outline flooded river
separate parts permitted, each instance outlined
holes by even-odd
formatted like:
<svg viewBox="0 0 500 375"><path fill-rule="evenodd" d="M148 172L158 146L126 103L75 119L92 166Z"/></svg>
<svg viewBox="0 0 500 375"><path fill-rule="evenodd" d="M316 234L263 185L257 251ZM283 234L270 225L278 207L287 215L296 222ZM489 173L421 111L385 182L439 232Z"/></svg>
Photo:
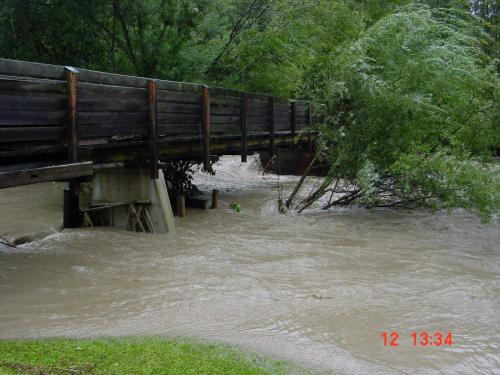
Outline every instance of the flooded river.
<svg viewBox="0 0 500 375"><path fill-rule="evenodd" d="M92 336L152 335L186 336L225 342L262 353L288 359L314 369L331 371L336 374L500 374L500 232L498 222L485 226L469 214L457 212L452 215L422 211L405 212L386 210L338 209L327 212L314 209L300 215L279 215L276 206L278 193L276 176L262 176L253 162L242 167L236 158L226 158L217 168L217 176L197 175L195 183L208 191L214 187L221 189L220 209L206 211L190 209L186 218L177 220L177 233L172 236L142 235L106 228L56 231L61 220L62 185L47 184L0 191L0 233L54 231L48 238L11 249L0 246L0 338L63 336L87 337ZM415 331L453 333L453 346L414 347L411 335ZM398 347L383 347L383 331L399 333ZM232 212L228 207L231 202L239 202L243 209L241 213ZM289 188L296 178L282 176L280 180Z"/></svg>

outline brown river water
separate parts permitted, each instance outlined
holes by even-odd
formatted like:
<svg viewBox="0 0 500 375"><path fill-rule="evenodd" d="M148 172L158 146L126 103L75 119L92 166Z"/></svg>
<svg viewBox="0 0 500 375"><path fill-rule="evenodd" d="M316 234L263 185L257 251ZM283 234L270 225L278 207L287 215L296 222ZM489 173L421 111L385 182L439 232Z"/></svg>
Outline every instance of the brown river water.
<svg viewBox="0 0 500 375"><path fill-rule="evenodd" d="M9 235L53 231L52 236L12 249L0 246L0 338L18 338L60 336L82 337L144 335L185 336L224 342L268 355L291 360L308 368L340 374L500 374L500 233L498 219L486 226L469 214L459 211L452 214L417 211L368 210L353 208L328 211L313 209L300 215L280 215L276 209L278 176L260 174L255 161L242 166L236 158L225 158L216 168L217 176L196 175L195 181L202 190L221 189L220 209L206 211L190 209L186 218L177 220L176 235L144 235L108 228L57 231L61 218L62 184L44 184L0 191L0 233ZM453 346L414 347L410 334L415 331L453 333ZM381 335L383 331L400 333L399 347L384 347ZM297 177L282 177L278 178L289 190ZM240 214L230 211L229 204L236 201L244 208Z"/></svg>

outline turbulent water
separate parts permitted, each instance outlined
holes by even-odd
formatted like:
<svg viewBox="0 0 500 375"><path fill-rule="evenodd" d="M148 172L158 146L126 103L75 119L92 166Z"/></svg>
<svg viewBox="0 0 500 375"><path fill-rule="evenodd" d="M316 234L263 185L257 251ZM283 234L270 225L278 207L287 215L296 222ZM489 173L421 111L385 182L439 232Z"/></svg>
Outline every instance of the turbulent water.
<svg viewBox="0 0 500 375"><path fill-rule="evenodd" d="M314 209L300 215L282 215L277 212L278 176L261 176L255 162L243 166L234 158L225 158L217 168L217 176L196 175L196 182L202 189L220 188L220 209L206 211L189 209L186 218L177 220L177 234L168 236L135 234L109 228L56 231L61 216L62 185L47 184L0 191L0 234L53 231L48 238L11 249L0 245L0 338L63 336L155 335L186 336L225 342L300 363L310 368L331 371L336 374L500 374L500 234L498 222L484 226L467 213L435 214L424 211L404 211L349 209L326 211ZM414 347L410 334L414 331L453 333L453 346ZM400 333L399 347L383 347L383 331ZM290 189L296 177L280 177L280 182ZM229 204L238 201L243 209L241 213L230 211Z"/></svg>

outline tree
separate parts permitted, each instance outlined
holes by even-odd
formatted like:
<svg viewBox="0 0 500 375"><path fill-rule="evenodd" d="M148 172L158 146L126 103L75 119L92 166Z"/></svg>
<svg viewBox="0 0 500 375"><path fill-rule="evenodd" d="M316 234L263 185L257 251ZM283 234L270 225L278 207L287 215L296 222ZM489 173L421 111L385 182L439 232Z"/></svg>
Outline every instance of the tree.
<svg viewBox="0 0 500 375"><path fill-rule="evenodd" d="M145 0L141 1L119 0L36 0L24 1L8 0L0 6L0 25L3 39L0 43L0 50L3 57L83 67L144 76L160 76L164 78L180 79L182 75L180 52L189 39L197 20L198 9L195 1L185 0Z"/></svg>
<svg viewBox="0 0 500 375"><path fill-rule="evenodd" d="M420 6L406 6L397 13L384 17L366 30L355 43L349 43L329 54L329 65L324 68L325 82L318 94L317 100L327 103L327 123L320 128L319 152L317 158L328 160L332 164L329 173L316 190L304 200L294 205L294 193L286 203L302 211L327 193L333 197L325 207L354 203L368 207L381 206L406 206L420 204L451 208L460 207L471 209L486 220L500 207L500 181L482 161L491 156L492 150L498 142L498 111L499 81L491 59L481 51L480 27L470 15L457 10L432 9Z"/></svg>

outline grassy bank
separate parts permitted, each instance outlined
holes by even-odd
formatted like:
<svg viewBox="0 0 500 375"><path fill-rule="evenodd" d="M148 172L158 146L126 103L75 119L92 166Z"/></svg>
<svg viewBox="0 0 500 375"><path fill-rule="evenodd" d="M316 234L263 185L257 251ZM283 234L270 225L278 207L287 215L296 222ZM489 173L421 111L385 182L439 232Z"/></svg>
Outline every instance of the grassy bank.
<svg viewBox="0 0 500 375"><path fill-rule="evenodd" d="M287 362L270 359L247 353L225 345L195 342L184 340L173 340L157 338L104 339L86 340L58 339L19 341L0 341L0 374L142 374L283 374L303 372Z"/></svg>

